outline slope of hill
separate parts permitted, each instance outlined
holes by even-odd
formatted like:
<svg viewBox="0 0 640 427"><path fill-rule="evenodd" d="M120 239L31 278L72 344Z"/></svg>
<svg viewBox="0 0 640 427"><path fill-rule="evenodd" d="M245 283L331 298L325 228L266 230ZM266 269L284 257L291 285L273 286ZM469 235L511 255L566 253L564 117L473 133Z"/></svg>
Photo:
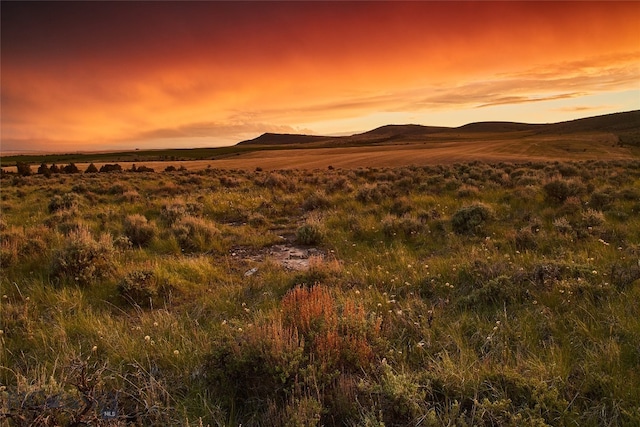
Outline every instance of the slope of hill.
<svg viewBox="0 0 640 427"><path fill-rule="evenodd" d="M295 134L287 134L265 133L253 139L240 142L235 145L278 145L283 144L283 145L325 142L336 139L336 137Z"/></svg>
<svg viewBox="0 0 640 427"><path fill-rule="evenodd" d="M496 121L470 123L456 128L448 127L426 126L413 124L399 125L387 125L365 132L348 136L339 137L283 134L266 133L254 139L238 143L237 145L266 145L317 144L341 146L377 144L391 142L415 141L429 136L432 141L434 136L454 133L458 136L472 136L479 133L506 134L528 132L539 134L574 134L590 132L601 132L613 134L617 137L619 142L634 145L640 145L640 110L611 114L549 124L534 124Z"/></svg>
<svg viewBox="0 0 640 427"><path fill-rule="evenodd" d="M546 125L509 122L499 122L479 122L467 124L454 129L458 132L480 133L487 132L493 133L502 132L517 132L535 130L545 126Z"/></svg>

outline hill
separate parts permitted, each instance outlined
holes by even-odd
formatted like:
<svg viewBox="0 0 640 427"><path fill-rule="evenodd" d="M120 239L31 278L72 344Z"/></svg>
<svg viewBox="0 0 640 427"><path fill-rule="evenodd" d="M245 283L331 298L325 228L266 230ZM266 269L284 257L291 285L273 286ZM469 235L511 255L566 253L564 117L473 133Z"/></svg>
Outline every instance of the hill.
<svg viewBox="0 0 640 427"><path fill-rule="evenodd" d="M311 143L326 142L337 138L336 137L295 134L287 134L265 133L254 139L240 142L235 145L279 145L283 144L285 145Z"/></svg>
<svg viewBox="0 0 640 427"><path fill-rule="evenodd" d="M471 123L458 127L441 127L412 124L400 125L385 125L369 131L347 136L327 136L266 133L254 139L240 142L232 146L216 148L176 149L41 155L0 155L0 164L4 167L15 167L17 161L34 165L73 162L86 166L91 162L98 164L121 162L144 164L157 169L165 169L167 162L180 162L190 168L207 167L215 160L216 167L245 168L324 167L328 165L344 167L446 163L475 160L494 161L551 160L577 160L635 158L640 156L640 110L548 124L533 124L495 121Z"/></svg>
<svg viewBox="0 0 640 427"><path fill-rule="evenodd" d="M363 145L396 142L416 141L428 137L432 140L439 135L472 136L479 133L504 134L504 137L514 133L541 134L555 134L562 135L594 132L609 133L615 135L619 142L633 145L640 146L640 110L618 113L547 124L534 124L496 121L471 123L458 127L425 126L416 124L396 125L387 125L365 132L348 136L339 137L266 133L254 139L240 142L236 145L265 145L320 144L327 146Z"/></svg>

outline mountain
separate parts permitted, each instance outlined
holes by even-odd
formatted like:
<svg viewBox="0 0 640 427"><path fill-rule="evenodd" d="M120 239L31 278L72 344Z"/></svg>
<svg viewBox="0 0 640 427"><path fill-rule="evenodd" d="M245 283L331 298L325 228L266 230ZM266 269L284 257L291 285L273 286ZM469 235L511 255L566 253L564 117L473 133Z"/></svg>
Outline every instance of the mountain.
<svg viewBox="0 0 640 427"><path fill-rule="evenodd" d="M458 127L449 127L427 126L413 124L399 125L387 125L365 132L348 136L339 137L266 133L254 139L240 142L236 145L277 145L308 144L333 146L352 145L364 145L425 140L428 136L431 141L437 140L438 135L474 136L475 134L490 133L494 134L499 133L554 134L561 135L594 132L601 132L613 134L618 137L620 143L640 146L640 109L628 112L616 113L548 124L533 124L510 122L481 122L471 123Z"/></svg>

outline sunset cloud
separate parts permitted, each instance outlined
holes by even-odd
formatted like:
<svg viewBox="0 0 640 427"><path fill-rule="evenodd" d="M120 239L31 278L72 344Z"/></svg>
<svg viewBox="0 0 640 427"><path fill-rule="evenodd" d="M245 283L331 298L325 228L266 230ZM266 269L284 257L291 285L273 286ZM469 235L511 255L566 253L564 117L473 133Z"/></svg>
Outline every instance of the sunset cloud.
<svg viewBox="0 0 640 427"><path fill-rule="evenodd" d="M351 123L368 129L385 124L377 120L415 118L428 125L459 125L493 114L503 114L501 107L512 106L523 115L517 121L568 119L582 116L574 101L586 105L588 96L609 96L609 101L597 103L624 109L640 109L640 2L273 2L2 2L2 150L43 148L49 150L126 148L128 143L140 147L227 145L266 132L340 133Z"/></svg>

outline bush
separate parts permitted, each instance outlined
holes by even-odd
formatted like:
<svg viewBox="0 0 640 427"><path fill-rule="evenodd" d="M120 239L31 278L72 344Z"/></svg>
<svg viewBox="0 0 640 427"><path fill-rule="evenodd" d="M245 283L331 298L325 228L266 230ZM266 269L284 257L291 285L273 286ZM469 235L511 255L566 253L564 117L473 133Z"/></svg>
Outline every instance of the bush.
<svg viewBox="0 0 640 427"><path fill-rule="evenodd" d="M152 306L153 298L158 295L158 288L156 278L152 271L144 270L137 270L129 273L119 282L118 287L119 294L128 301L144 307Z"/></svg>
<svg viewBox="0 0 640 427"><path fill-rule="evenodd" d="M62 172L68 174L72 174L79 173L80 171L77 166L73 163L69 163L69 164L65 166L62 168Z"/></svg>
<svg viewBox="0 0 640 427"><path fill-rule="evenodd" d="M382 230L384 235L389 238L399 235L405 238L409 238L417 235L424 231L425 227L424 223L420 220L412 216L406 215L399 218L392 215L387 215L382 221Z"/></svg>
<svg viewBox="0 0 640 427"><path fill-rule="evenodd" d="M454 232L458 234L463 234L472 235L480 233L485 223L493 217L493 213L490 207L483 204L474 204L472 205L463 207L454 213L451 219L451 224Z"/></svg>
<svg viewBox="0 0 640 427"><path fill-rule="evenodd" d="M534 232L530 228L526 227L517 231L515 238L515 246L517 250L521 251L532 250L536 249L538 245Z"/></svg>
<svg viewBox="0 0 640 427"><path fill-rule="evenodd" d="M47 177L51 175L51 172L47 165L44 163L42 163L38 169L37 172L39 174L47 176Z"/></svg>
<svg viewBox="0 0 640 427"><path fill-rule="evenodd" d="M86 227L81 227L77 230L71 231L63 247L54 253L51 269L53 276L61 278L65 277L81 285L85 286L92 285L95 281L111 274L115 253L111 236L107 234L102 234L97 242Z"/></svg>
<svg viewBox="0 0 640 427"><path fill-rule="evenodd" d="M78 207L78 196L73 193L67 193L62 196L58 195L53 196L50 200L48 205L48 209L49 213L53 213L64 210L69 210Z"/></svg>
<svg viewBox="0 0 640 427"><path fill-rule="evenodd" d="M582 213L581 216L583 226L588 227L596 227L605 224L605 217L603 213L599 211L592 209L588 209Z"/></svg>
<svg viewBox="0 0 640 427"><path fill-rule="evenodd" d="M609 208L613 202L613 198L611 194L607 191L597 190L592 193L590 198L589 205L594 209L600 210Z"/></svg>
<svg viewBox="0 0 640 427"><path fill-rule="evenodd" d="M314 245L319 244L323 240L324 236L324 232L318 219L309 219L306 223L299 227L296 232L296 241L301 244L306 245Z"/></svg>
<svg viewBox="0 0 640 427"><path fill-rule="evenodd" d="M99 172L120 172L122 171L122 167L118 164L105 164L100 168Z"/></svg>
<svg viewBox="0 0 640 427"><path fill-rule="evenodd" d="M460 198L476 198L480 196L480 192L477 187L474 186L464 185L462 187L458 189L457 193L457 197Z"/></svg>
<svg viewBox="0 0 640 427"><path fill-rule="evenodd" d="M214 249L219 231L214 223L204 219L188 215L179 219L172 227L173 232L177 239L182 249L186 251L197 252L203 252Z"/></svg>
<svg viewBox="0 0 640 427"><path fill-rule="evenodd" d="M155 236L157 230L155 225L153 222L149 222L143 215L137 214L126 216L124 223L124 232L132 244L140 247L147 246Z"/></svg>
<svg viewBox="0 0 640 427"><path fill-rule="evenodd" d="M554 229L558 232L562 234L567 234L572 232L573 228L569 221L568 221L566 217L561 217L554 219L553 224Z"/></svg>
<svg viewBox="0 0 640 427"><path fill-rule="evenodd" d="M96 166L92 163L90 163L90 164L84 172L85 173L95 173L99 172L99 171Z"/></svg>
<svg viewBox="0 0 640 427"><path fill-rule="evenodd" d="M584 193L586 189L583 184L575 180L553 179L545 184L543 187L545 194L545 198L550 202L558 204L562 203L570 197L577 197Z"/></svg>
<svg viewBox="0 0 640 427"><path fill-rule="evenodd" d="M17 171L18 175L23 176L28 176L32 174L31 166L27 163L22 162L18 162L16 163Z"/></svg>
<svg viewBox="0 0 640 427"><path fill-rule="evenodd" d="M133 164L130 170L130 171L135 172L154 172L154 169L143 165L138 167L137 168L135 164Z"/></svg>
<svg viewBox="0 0 640 427"><path fill-rule="evenodd" d="M173 203L162 206L160 213L160 218L164 221L170 226L172 225L185 215L187 215L187 207L185 203L181 202L173 202Z"/></svg>
<svg viewBox="0 0 640 427"><path fill-rule="evenodd" d="M330 206L330 200L322 193L318 191L312 194L303 201L302 207L305 211L309 211L326 208Z"/></svg>
<svg viewBox="0 0 640 427"><path fill-rule="evenodd" d="M387 187L383 187L379 185L365 185L357 192L356 196L356 200L364 204L369 203L377 203L381 202L382 198L387 194Z"/></svg>

